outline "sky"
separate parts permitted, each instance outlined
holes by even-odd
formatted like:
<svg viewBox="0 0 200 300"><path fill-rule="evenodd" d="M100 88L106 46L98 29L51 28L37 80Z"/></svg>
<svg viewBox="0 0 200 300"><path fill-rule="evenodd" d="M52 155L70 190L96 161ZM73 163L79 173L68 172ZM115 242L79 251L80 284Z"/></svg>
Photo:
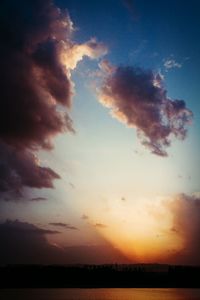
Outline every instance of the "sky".
<svg viewBox="0 0 200 300"><path fill-rule="evenodd" d="M196 0L184 3L180 1L110 0L104 1L56 0L4 1L0 3L1 37L0 60L2 66L1 70L0 127L0 239L1 243L0 264L11 263L150 263L188 264L200 265L200 155L200 106L199 102L200 28L200 3Z"/></svg>

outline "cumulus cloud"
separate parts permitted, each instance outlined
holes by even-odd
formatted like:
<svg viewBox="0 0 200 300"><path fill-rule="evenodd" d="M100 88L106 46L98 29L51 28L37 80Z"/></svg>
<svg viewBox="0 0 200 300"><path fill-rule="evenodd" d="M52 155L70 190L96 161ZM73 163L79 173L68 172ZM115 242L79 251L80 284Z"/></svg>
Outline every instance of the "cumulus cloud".
<svg viewBox="0 0 200 300"><path fill-rule="evenodd" d="M183 240L183 249L179 252L174 255L171 259L176 263L193 264L200 264L200 255L199 257L200 249L200 197L193 195L180 194L172 200L165 203L172 215L172 223L171 232L176 235Z"/></svg>
<svg viewBox="0 0 200 300"><path fill-rule="evenodd" d="M26 149L21 150L12 146L8 145L4 143L0 144L0 192L17 192L20 196L22 186L27 186L37 188L53 188L53 179L58 179L61 177L51 169L47 167L42 167L39 162L37 158L33 152Z"/></svg>
<svg viewBox="0 0 200 300"><path fill-rule="evenodd" d="M96 58L107 52L105 46L93 39L83 44L77 44L72 42L73 24L67 12L59 9L50 0L8 1L3 0L0 5L1 13L0 19L1 25L0 33L1 37L0 60L1 66L0 79L3 83L1 87L0 108L0 192L12 191L20 193L24 186L38 188L52 188L54 179L61 177L49 168L44 167L39 163L35 153L41 149L51 150L53 146L53 139L56 134L67 132L74 132L72 121L68 114L71 106L74 85L70 77L70 72L84 56Z"/></svg>
<svg viewBox="0 0 200 300"><path fill-rule="evenodd" d="M50 223L49 224L49 225L56 226L56 227L60 227L72 230L78 230L78 228L69 224L60 222L52 222Z"/></svg>
<svg viewBox="0 0 200 300"><path fill-rule="evenodd" d="M105 106L111 109L112 116L129 126L135 128L138 136L142 144L148 148L153 153L162 156L167 156L166 148L170 145L173 137L181 140L185 139L187 131L187 125L191 123L193 113L187 108L184 100L174 99L170 99L167 95L167 91L164 86L164 78L160 73L156 74L150 70L145 70L137 67L121 66L114 69L113 72L105 74L104 79L99 91L99 101Z"/></svg>
<svg viewBox="0 0 200 300"><path fill-rule="evenodd" d="M107 47L102 43L97 42L96 38L92 38L92 39L85 43L81 44L65 44L64 46L64 50L66 51L63 51L61 57L63 62L66 66L68 68L72 70L76 68L78 62L82 60L84 56L86 56L92 59L94 59L98 58L107 53Z"/></svg>
<svg viewBox="0 0 200 300"><path fill-rule="evenodd" d="M112 74L116 69L108 60L104 59L100 61L98 65L101 71L105 74Z"/></svg>

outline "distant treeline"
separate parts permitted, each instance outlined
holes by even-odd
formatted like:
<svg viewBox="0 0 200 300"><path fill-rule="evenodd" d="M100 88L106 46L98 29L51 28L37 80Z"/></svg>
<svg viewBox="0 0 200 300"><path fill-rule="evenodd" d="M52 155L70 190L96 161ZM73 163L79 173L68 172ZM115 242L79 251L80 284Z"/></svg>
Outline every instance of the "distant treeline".
<svg viewBox="0 0 200 300"><path fill-rule="evenodd" d="M78 287L82 288L119 287L168 287L200 288L200 267L188 266L174 266L154 264L134 265L123 265L113 264L111 265L66 265L68 266L54 265L47 266L39 265L12 265L0 267L0 288L57 288Z"/></svg>

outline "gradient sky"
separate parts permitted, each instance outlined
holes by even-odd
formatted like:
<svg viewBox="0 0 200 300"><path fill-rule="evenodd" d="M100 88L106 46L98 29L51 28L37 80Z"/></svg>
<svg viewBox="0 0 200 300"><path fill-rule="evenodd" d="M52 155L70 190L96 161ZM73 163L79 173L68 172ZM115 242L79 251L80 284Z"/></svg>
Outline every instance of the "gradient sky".
<svg viewBox="0 0 200 300"><path fill-rule="evenodd" d="M199 98L200 58L200 6L199 1L192 0L188 2L179 1L113 0L99 1L55 0L54 4L62 10L67 10L75 29L70 38L75 45L84 45L81 51L78 47L75 67L68 67L73 59L72 54L67 53L66 63L69 81L73 83L74 94L71 108L67 109L72 120L75 132L62 133L60 129L53 136L54 149L50 150L39 147L36 151L31 149L39 159L41 165L50 168L60 175L60 179L53 178L54 188L36 187L24 184L20 195L5 189L1 191L0 212L0 236L5 244L0 263L11 260L12 250L6 252L9 242L5 236L8 231L13 238L19 253L27 253L27 258L20 254L10 262L45 262L45 249L49 248L49 262L77 263L132 262L159 262L199 264L200 237L200 158L199 154L200 144L200 106ZM137 135L137 124L129 127L111 115L111 109L101 104L99 99L103 93L102 84L108 84L102 65L102 61L110 68L119 66L140 67L143 75L148 70L159 75L165 87L169 101L184 100L187 109L193 112L192 122L186 125L188 132L182 141L172 136L171 146L166 147L167 156L153 154L150 148L143 145ZM26 233L30 234L34 247L38 248L38 254L33 256L30 249L24 250L30 241L22 238ZM5 143L5 135L1 134L0 141ZM24 8L23 15L28 16L30 12ZM91 38L98 44L90 44ZM122 97L122 103L127 100Z"/></svg>

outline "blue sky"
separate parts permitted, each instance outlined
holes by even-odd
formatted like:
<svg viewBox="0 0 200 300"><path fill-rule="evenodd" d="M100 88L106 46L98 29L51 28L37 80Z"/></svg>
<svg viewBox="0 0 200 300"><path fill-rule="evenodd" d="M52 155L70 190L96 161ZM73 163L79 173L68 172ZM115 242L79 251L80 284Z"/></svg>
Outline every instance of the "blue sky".
<svg viewBox="0 0 200 300"><path fill-rule="evenodd" d="M165 245L169 245L169 251L175 248L178 252L186 244L183 236L174 237L169 231L173 222L173 213L171 213L171 204L178 195L199 195L200 175L200 158L199 154L200 144L200 106L199 98L200 58L200 19L199 15L200 3L194 0L187 2L182 1L112 0L100 1L56 0L54 5L67 10L74 25L73 41L79 45L93 38L107 46L108 54L93 60L87 56L71 71L71 78L75 86L72 107L70 113L76 133L60 134L54 140L55 148L51 151L39 151L39 159L43 165L50 167L60 175L61 179L55 181L55 189L35 189L25 188L26 198L44 197L49 200L35 203L28 201L16 202L9 201L1 203L0 220L17 219L47 228L50 222L62 222L76 226L80 230L64 232L60 235L49 235L48 239L50 243L62 246L87 245L100 245L107 241L117 248L131 260L154 260L156 256L164 260L162 253ZM188 128L187 137L182 141L178 141L174 138L169 148L167 157L161 157L153 154L143 146L137 136L136 128L130 128L111 116L110 111L99 102L95 83L100 80L97 75L99 71L99 64L102 59L106 59L114 66L138 66L162 75L169 99L182 99L194 115L193 122ZM168 232L162 241L157 242L155 236ZM149 254L144 250L149 244L150 239L154 241L155 247L151 245ZM161 221L159 215L165 214L166 218ZM141 224L138 212L145 221ZM130 238L134 234L138 240ZM177 199L184 202L185 198ZM84 214L87 218L81 218Z"/></svg>

